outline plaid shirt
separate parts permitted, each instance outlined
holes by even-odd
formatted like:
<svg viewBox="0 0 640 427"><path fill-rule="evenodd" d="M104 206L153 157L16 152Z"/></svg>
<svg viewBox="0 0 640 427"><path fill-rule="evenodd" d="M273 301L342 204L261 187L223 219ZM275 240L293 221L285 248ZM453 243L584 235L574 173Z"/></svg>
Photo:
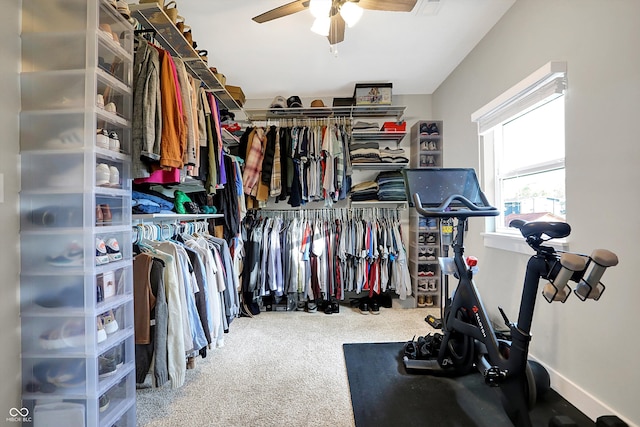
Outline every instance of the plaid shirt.
<svg viewBox="0 0 640 427"><path fill-rule="evenodd" d="M279 130L276 133L275 142L275 146L274 159L271 177L270 186L270 197L276 197L280 195L282 191L282 182L281 175L282 177L281 168L282 168L281 161L280 133Z"/></svg>
<svg viewBox="0 0 640 427"><path fill-rule="evenodd" d="M263 147L266 136L263 128L255 128L249 136L249 141L243 174L243 189L245 194L251 195L260 178L264 153Z"/></svg>

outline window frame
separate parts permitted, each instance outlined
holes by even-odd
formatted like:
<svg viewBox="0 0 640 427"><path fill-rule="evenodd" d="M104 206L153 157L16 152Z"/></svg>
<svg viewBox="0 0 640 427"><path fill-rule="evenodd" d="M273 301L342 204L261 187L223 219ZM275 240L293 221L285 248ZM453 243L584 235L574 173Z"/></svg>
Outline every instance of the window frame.
<svg viewBox="0 0 640 427"><path fill-rule="evenodd" d="M567 84L566 78L567 72L567 64L563 61L550 61L530 75L478 110L471 115L471 120L477 123L480 155L480 165L479 172L485 191L491 200L500 200L500 181L498 177L499 166L496 156L496 147L501 141L501 132L495 132L505 123L523 115L557 98L565 95ZM516 230L512 231L504 228L497 227L497 217L489 217L485 221L484 245L489 247L529 254L531 250ZM559 250L568 250L568 239L554 239L549 245ZM564 159L546 164L556 169L564 168L566 174L566 163ZM543 164L527 166L518 172L532 172L540 169Z"/></svg>

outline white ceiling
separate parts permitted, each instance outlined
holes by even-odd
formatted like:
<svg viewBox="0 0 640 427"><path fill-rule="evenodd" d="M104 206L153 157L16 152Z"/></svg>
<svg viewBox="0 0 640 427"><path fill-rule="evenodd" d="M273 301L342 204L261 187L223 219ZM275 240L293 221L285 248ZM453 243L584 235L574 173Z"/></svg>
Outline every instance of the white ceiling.
<svg viewBox="0 0 640 427"><path fill-rule="evenodd" d="M226 76L228 84L241 86L248 99L270 99L277 95L308 97L333 96L351 96L356 82L392 82L394 94L431 94L496 23L516 0L419 0L413 11L406 13L365 10L360 22L354 27L346 29L344 42L337 45L337 55L332 54L327 39L309 31L314 19L308 10L261 24L255 23L251 18L292 0L176 0L178 11L192 29L193 37L199 48L209 50L208 62ZM435 4L437 12L434 16L428 13Z"/></svg>

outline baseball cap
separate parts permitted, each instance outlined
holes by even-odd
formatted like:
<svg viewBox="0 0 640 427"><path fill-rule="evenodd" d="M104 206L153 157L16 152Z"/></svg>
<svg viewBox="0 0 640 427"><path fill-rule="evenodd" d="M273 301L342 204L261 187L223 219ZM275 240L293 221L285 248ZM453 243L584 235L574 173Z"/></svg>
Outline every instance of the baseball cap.
<svg viewBox="0 0 640 427"><path fill-rule="evenodd" d="M286 108L287 104L286 99L282 96L276 96L270 105L270 108Z"/></svg>
<svg viewBox="0 0 640 427"><path fill-rule="evenodd" d="M301 107L303 106L301 100L298 96L292 96L287 99L287 106L290 108Z"/></svg>
<svg viewBox="0 0 640 427"><path fill-rule="evenodd" d="M318 99L311 101L311 107L317 108L318 107L325 107L325 105L322 100Z"/></svg>

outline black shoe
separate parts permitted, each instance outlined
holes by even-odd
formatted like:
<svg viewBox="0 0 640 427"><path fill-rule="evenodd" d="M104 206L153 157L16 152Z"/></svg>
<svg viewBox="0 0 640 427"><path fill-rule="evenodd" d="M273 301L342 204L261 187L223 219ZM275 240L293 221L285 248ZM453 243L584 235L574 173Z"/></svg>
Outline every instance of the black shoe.
<svg viewBox="0 0 640 427"><path fill-rule="evenodd" d="M369 312L369 303L366 298L362 298L360 301L359 308L361 314L368 314Z"/></svg>
<svg viewBox="0 0 640 427"><path fill-rule="evenodd" d="M369 309L370 313L376 315L380 313L379 306L378 302L375 300L371 300L369 304Z"/></svg>
<svg viewBox="0 0 640 427"><path fill-rule="evenodd" d="M330 305L332 313L339 313L340 305L337 299L333 298L332 299Z"/></svg>

